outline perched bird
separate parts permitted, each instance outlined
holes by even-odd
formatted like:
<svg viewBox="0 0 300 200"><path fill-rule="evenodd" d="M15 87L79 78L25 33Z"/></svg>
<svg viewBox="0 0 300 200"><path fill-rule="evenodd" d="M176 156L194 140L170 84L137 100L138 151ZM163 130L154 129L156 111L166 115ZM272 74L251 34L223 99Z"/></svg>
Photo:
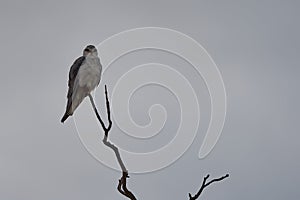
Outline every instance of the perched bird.
<svg viewBox="0 0 300 200"><path fill-rule="evenodd" d="M88 45L83 52L83 56L77 58L71 67L69 73L68 89L67 98L68 99L65 113L61 120L62 124L69 116L72 116L77 107L78 107L85 97L89 95L91 91L93 91L100 82L101 76L102 66L100 60L98 56L97 49L92 45Z"/></svg>

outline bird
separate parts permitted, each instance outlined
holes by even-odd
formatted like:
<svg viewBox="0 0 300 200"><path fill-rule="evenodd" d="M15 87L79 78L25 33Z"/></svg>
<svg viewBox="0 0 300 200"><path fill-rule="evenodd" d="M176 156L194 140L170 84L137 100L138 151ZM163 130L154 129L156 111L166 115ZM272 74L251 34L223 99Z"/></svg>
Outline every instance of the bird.
<svg viewBox="0 0 300 200"><path fill-rule="evenodd" d="M83 55L76 59L72 65L69 72L69 74L67 100L66 110L61 120L63 124L68 117L73 115L74 111L76 110L83 100L86 97L99 85L101 78L102 67L98 53L96 47L93 45L87 45L83 51Z"/></svg>

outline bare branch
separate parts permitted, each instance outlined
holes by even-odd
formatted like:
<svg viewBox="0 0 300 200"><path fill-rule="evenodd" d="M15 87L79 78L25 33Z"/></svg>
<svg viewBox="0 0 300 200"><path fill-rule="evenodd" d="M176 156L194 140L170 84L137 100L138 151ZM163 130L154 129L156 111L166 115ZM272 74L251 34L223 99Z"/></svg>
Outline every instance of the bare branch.
<svg viewBox="0 0 300 200"><path fill-rule="evenodd" d="M92 94L89 94L89 98L95 113L97 118L101 125L105 133L107 132L105 125L98 112L92 96L90 95Z"/></svg>
<svg viewBox="0 0 300 200"><path fill-rule="evenodd" d="M207 184L206 182L209 177L209 173L208 175L204 177L202 184L199 190L195 196L192 196L189 192L189 200L194 200L198 199L201 194L205 188L211 184L211 183L221 181L226 178L229 177L229 174L227 174L219 178L214 179L210 181Z"/></svg>
<svg viewBox="0 0 300 200"><path fill-rule="evenodd" d="M110 108L107 89L106 84L105 86L105 92L106 106L108 122L109 123L107 127L101 118L100 114L99 114L95 104L92 96L89 93L89 97L95 113L97 118L101 125L104 132L104 136L103 140L102 140L105 145L113 150L116 156L119 165L122 170L122 177L119 179L117 189L121 194L132 200L137 200L133 193L127 189L127 178L129 178L128 171L125 166L120 155L119 151L117 146L116 146L112 143L108 141L109 132L112 128L112 124ZM226 178L229 177L229 173L224 176L212 180L207 183L206 182L209 177L209 173L208 175L204 177L202 184L198 192L193 197L189 192L189 200L197 200L205 188L211 184L215 182L217 182L221 181Z"/></svg>
<svg viewBox="0 0 300 200"><path fill-rule="evenodd" d="M110 106L108 98L108 94L106 84L105 86L105 93L106 105L107 115L109 124L106 128L105 124L101 118L99 114L95 104L92 96L89 93L89 97L95 113L97 118L101 125L104 132L104 136L103 140L102 140L104 144L113 150L116 156L118 162L122 171L122 176L119 180L117 188L120 193L128 198L132 200L137 200L133 193L128 190L127 185L128 172L122 160L118 149L115 145L108 141L108 136L112 126L112 123L110 110Z"/></svg>

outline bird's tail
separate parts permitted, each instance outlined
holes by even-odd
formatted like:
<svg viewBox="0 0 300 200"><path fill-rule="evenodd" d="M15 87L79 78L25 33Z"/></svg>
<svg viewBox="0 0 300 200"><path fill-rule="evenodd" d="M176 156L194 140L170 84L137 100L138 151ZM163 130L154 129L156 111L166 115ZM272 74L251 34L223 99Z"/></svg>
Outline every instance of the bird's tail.
<svg viewBox="0 0 300 200"><path fill-rule="evenodd" d="M61 123L65 123L64 122L67 118L73 114L71 111L72 101L71 97L70 99L69 97L68 100L67 105L65 113L62 118L61 121Z"/></svg>
<svg viewBox="0 0 300 200"><path fill-rule="evenodd" d="M71 115L67 114L67 111L62 118L61 121L61 123L65 123L63 122Z"/></svg>

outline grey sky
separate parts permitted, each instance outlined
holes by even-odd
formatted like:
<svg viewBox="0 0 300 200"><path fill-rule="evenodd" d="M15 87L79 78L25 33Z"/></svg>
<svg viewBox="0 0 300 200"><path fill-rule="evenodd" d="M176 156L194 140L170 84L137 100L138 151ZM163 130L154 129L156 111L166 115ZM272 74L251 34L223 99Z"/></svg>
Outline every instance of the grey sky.
<svg viewBox="0 0 300 200"><path fill-rule="evenodd" d="M0 25L1 29L0 46L1 63L0 84L1 93L0 160L0 199L18 200L87 199L125 199L115 190L120 173L112 170L99 163L86 151L79 138L72 119L63 125L59 121L65 109L68 72L73 60L79 56L86 44L97 44L112 35L125 30L138 27L153 26L175 29L192 37L205 47L219 67L224 80L228 101L228 110L224 129L220 139L213 151L203 161L197 158L209 117L209 99L203 80L195 76L189 66L177 57L164 52L146 50L130 54L114 63L103 80L112 85L122 73L134 65L149 61L168 63L184 73L198 91L197 95L200 100L202 118L198 136L188 151L174 164L157 172L137 175L133 174L129 180L129 186L139 199L187 199L188 192L195 193L207 172L214 178L230 172L231 177L225 181L209 187L203 194L202 199L242 199L246 200L261 199L299 199L300 169L299 155L300 145L299 130L299 63L300 42L299 11L300 3L296 1L185 1L119 1L63 1L56 2L28 1L1 1L0 6ZM146 142L134 140L123 134L114 127L112 140L124 148L141 152L155 149L171 139L179 121L178 102L169 92L158 86L141 89L133 96L130 106L133 117L139 124L148 124L147 109L154 103L160 103L165 106L168 112L168 120L162 134ZM103 100L98 98L98 106Z"/></svg>

